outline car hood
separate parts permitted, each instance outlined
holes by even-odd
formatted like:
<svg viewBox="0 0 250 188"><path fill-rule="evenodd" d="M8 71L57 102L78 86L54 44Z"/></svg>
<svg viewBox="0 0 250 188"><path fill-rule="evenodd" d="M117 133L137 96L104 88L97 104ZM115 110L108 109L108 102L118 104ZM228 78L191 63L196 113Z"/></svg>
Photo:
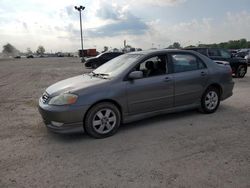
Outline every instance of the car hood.
<svg viewBox="0 0 250 188"><path fill-rule="evenodd" d="M108 81L107 79L97 78L99 77L93 77L86 74L82 75L76 76L75 77L69 78L65 80L60 81L50 86L46 89L46 92L51 96L53 96L58 95L62 93L69 93L67 92L73 93L77 93L77 91L85 89L91 87L93 87Z"/></svg>

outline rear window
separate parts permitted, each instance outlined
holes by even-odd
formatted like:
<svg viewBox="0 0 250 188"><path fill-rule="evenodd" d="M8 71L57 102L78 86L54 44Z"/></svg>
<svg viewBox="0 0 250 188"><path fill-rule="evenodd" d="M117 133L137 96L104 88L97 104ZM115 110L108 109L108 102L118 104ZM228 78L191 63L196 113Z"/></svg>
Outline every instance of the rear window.
<svg viewBox="0 0 250 188"><path fill-rule="evenodd" d="M190 54L172 54L171 56L173 64L174 73L184 72L197 70L206 68L206 65L200 60L194 56Z"/></svg>

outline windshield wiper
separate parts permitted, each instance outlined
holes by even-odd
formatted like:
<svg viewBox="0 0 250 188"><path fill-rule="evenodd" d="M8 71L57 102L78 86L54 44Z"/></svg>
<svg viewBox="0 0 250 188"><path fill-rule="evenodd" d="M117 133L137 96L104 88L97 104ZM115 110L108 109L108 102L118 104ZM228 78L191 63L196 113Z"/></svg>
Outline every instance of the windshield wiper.
<svg viewBox="0 0 250 188"><path fill-rule="evenodd" d="M104 76L109 76L109 74L103 73L95 73L93 70L90 74L91 76L105 78L103 79L108 79Z"/></svg>

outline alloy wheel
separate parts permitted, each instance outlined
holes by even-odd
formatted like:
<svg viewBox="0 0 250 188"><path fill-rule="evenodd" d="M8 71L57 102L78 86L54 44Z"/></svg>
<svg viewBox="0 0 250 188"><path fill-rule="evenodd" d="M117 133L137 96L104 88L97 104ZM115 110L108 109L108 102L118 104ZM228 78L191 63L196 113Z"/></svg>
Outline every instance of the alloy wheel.
<svg viewBox="0 0 250 188"><path fill-rule="evenodd" d="M214 110L216 108L219 101L219 99L217 93L214 91L209 91L206 96L205 99L205 104L207 109L210 110Z"/></svg>
<svg viewBox="0 0 250 188"><path fill-rule="evenodd" d="M97 133L101 134L105 134L111 131L115 127L117 119L115 112L113 110L106 108L104 109L102 109L96 112L93 118L92 123L93 128Z"/></svg>

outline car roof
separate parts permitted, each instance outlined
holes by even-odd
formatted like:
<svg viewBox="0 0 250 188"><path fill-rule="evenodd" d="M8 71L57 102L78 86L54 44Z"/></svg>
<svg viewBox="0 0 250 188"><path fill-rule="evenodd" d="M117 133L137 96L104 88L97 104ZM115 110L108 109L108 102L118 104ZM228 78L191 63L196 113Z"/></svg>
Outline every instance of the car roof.
<svg viewBox="0 0 250 188"><path fill-rule="evenodd" d="M206 49L210 47L186 47L188 48L183 48L186 49Z"/></svg>
<svg viewBox="0 0 250 188"><path fill-rule="evenodd" d="M168 53L172 52L173 53L186 52L190 53L190 50L182 49L162 49L158 50L147 50L141 51L131 52L127 54L143 55L152 55L162 53Z"/></svg>
<svg viewBox="0 0 250 188"><path fill-rule="evenodd" d="M107 51L109 52L104 52L101 54L108 54L106 53L113 54L123 54L123 52L111 52Z"/></svg>

